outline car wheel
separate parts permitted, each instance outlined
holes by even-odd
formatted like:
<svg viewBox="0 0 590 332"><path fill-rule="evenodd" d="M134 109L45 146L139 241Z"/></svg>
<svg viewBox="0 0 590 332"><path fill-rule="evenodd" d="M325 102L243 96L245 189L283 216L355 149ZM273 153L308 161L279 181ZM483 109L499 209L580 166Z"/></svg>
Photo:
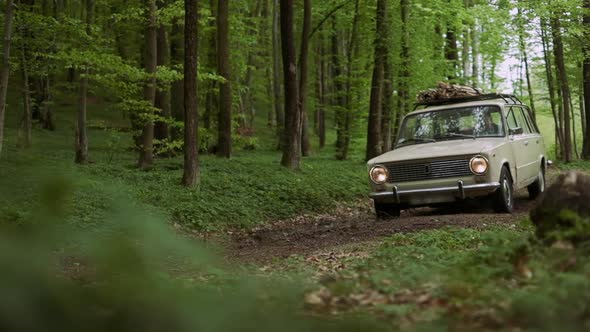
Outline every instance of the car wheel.
<svg viewBox="0 0 590 332"><path fill-rule="evenodd" d="M513 209L514 203L514 196L513 183L508 170L506 167L503 167L500 177L500 186L495 194L494 201L494 210L499 213L511 213Z"/></svg>
<svg viewBox="0 0 590 332"><path fill-rule="evenodd" d="M540 168L537 180L533 183L527 187L529 194L530 199L535 199L541 194L545 191L546 181L545 176L545 172L543 168Z"/></svg>
<svg viewBox="0 0 590 332"><path fill-rule="evenodd" d="M401 213L400 209L397 205L393 204L379 203L375 201L374 203L376 215L378 219L392 219L400 217Z"/></svg>

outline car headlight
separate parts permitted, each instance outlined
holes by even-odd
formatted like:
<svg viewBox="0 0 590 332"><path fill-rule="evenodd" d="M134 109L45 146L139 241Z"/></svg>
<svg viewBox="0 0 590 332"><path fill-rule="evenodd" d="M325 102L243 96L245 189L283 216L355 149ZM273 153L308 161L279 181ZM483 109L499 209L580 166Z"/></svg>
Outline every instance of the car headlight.
<svg viewBox="0 0 590 332"><path fill-rule="evenodd" d="M479 175L483 175L487 173L489 166L488 160L485 157L481 156L474 156L470 161L470 169L474 174Z"/></svg>
<svg viewBox="0 0 590 332"><path fill-rule="evenodd" d="M374 166L370 171L370 177L372 181L376 184L383 184L387 181L388 177L388 169L382 166Z"/></svg>

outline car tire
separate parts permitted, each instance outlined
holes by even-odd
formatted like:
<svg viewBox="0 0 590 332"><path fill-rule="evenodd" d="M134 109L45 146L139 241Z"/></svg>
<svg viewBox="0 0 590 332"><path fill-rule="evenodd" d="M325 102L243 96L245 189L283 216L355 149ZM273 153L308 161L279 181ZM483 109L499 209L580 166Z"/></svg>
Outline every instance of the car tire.
<svg viewBox="0 0 590 332"><path fill-rule="evenodd" d="M533 200L535 199L545 191L546 181L545 175L545 171L543 167L541 167L539 171L538 177L536 181L527 187L529 194L529 198Z"/></svg>
<svg viewBox="0 0 590 332"><path fill-rule="evenodd" d="M376 215L378 219L386 220L388 219L392 219L400 217L401 213L401 209L397 205L393 204L381 203L375 201L374 203Z"/></svg>
<svg viewBox="0 0 590 332"><path fill-rule="evenodd" d="M503 167L501 172L500 179L500 187L496 191L494 195L494 210L499 213L510 213L513 211L514 203L514 195L513 182L507 167Z"/></svg>

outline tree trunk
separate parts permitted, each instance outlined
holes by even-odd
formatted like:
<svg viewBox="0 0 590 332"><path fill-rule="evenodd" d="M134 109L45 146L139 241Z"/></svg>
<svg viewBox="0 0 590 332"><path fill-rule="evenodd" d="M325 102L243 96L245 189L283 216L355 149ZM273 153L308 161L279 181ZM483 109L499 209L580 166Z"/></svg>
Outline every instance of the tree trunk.
<svg viewBox="0 0 590 332"><path fill-rule="evenodd" d="M4 38L3 49L2 66L0 70L0 155L1 155L3 144L4 128L4 124L6 105L6 100L10 67L10 52L12 32L12 26L14 14L14 5L13 0L8 0L6 4L6 10L4 20Z"/></svg>
<svg viewBox="0 0 590 332"><path fill-rule="evenodd" d="M584 7L586 11L583 18L585 30L584 38L585 42L583 69L583 83L584 105L584 109L586 125L583 153L583 159L590 159L590 0L584 0Z"/></svg>
<svg viewBox="0 0 590 332"><path fill-rule="evenodd" d="M218 53L217 64L218 62L218 74L224 78L224 82L220 82L219 87L220 95L219 93L218 132L218 146L217 154L219 157L230 158L232 147L232 103L231 80L230 54L229 39L229 0L219 0L218 4L217 29Z"/></svg>
<svg viewBox="0 0 590 332"><path fill-rule="evenodd" d="M156 0L144 0L147 8L146 14L147 16L147 24L145 32L145 68L149 78L144 88L144 98L150 106L154 106L156 94L157 84L155 75L157 67L157 33L156 10ZM151 119L147 119L143 125L139 158L138 163L138 167L144 169L149 168L153 163L153 150L154 128L154 123ZM152 117L152 109L148 112L148 118Z"/></svg>
<svg viewBox="0 0 590 332"><path fill-rule="evenodd" d="M88 66L85 67L80 79L80 94L79 107L77 119L77 124L75 134L76 141L75 146L75 162L78 164L84 164L88 162L88 146L87 123L87 104L88 82L88 77L90 73ZM92 26L94 22L94 18L95 0L86 0L86 34L91 37L92 33Z"/></svg>
<svg viewBox="0 0 590 332"><path fill-rule="evenodd" d="M410 97L409 87L410 73L410 62L409 45L410 39L409 30L410 0L401 0L400 10L402 23L401 28L402 33L401 40L401 49L400 54L401 62L399 78L398 109L397 117L395 120L395 125L394 132L396 136L399 127L399 123L405 114L409 113Z"/></svg>
<svg viewBox="0 0 590 332"><path fill-rule="evenodd" d="M167 85L161 85L156 93L155 102L155 107L160 110L160 115L164 120L155 122L154 135L157 140L165 140L170 138L170 131L168 122L171 117L171 104L170 87ZM168 32L166 30L166 26L162 24L158 27L157 34L157 66L170 66L170 49Z"/></svg>
<svg viewBox="0 0 590 332"><path fill-rule="evenodd" d="M197 66L198 44L198 0L185 0L185 50L184 73L184 171L182 184L188 187L192 187L198 185L200 178L198 155L198 115L197 82Z"/></svg>
<svg viewBox="0 0 590 332"><path fill-rule="evenodd" d="M480 70L479 63L479 37L477 31L477 24L475 23L471 26L470 33L470 37L472 45L471 47L472 53L472 68L471 73L472 77L471 79L471 83L473 87L479 87L479 74Z"/></svg>
<svg viewBox="0 0 590 332"><path fill-rule="evenodd" d="M553 69L550 52L551 53L548 37L546 30L546 21L541 17L540 26L541 36L544 60L545 61L545 65L547 84L549 95L550 105L554 121L556 145L556 150L563 145L563 138L560 120L557 109L555 93L555 87L553 73Z"/></svg>
<svg viewBox="0 0 590 332"><path fill-rule="evenodd" d="M347 58L346 69L346 98L345 96L346 104L344 111L344 115L342 133L342 143L337 152L336 158L339 160L347 160L349 152L352 133L352 125L354 109L353 100L353 75L354 77L353 67L354 61L358 52L358 33L360 21L360 0L356 0L350 37L346 51Z"/></svg>
<svg viewBox="0 0 590 332"><path fill-rule="evenodd" d="M301 148L302 156L309 156L311 151L308 128L308 116L306 106L307 91L309 40L311 31L312 9L312 5L311 0L304 0L304 14L299 65L299 103L298 103L302 121Z"/></svg>
<svg viewBox="0 0 590 332"><path fill-rule="evenodd" d="M462 48L461 52L462 64L463 67L462 72L463 72L462 79L463 84L467 85L470 84L471 73L470 52L471 43L470 38L470 26L467 20L463 20L462 35ZM471 5L471 0L464 0L464 8L466 12Z"/></svg>
<svg viewBox="0 0 590 332"><path fill-rule="evenodd" d="M210 0L210 4L211 18L209 23L209 27L211 30L208 37L208 41L207 60L208 68L212 73L219 70L217 58L218 54L217 45L217 30L218 0ZM217 81L211 80L207 86L205 105L205 110L203 116L203 127L209 131L211 128L211 120L215 115L219 116L218 111L219 96L216 92L217 88Z"/></svg>
<svg viewBox="0 0 590 332"><path fill-rule="evenodd" d="M285 101L285 119L283 155L282 156L281 165L290 169L295 170L300 168L301 150L301 114L298 109L297 58L296 60L295 38L293 30L294 21L293 12L293 0L280 0L280 15L281 37L283 64Z"/></svg>
<svg viewBox="0 0 590 332"><path fill-rule="evenodd" d="M333 82L333 89L331 90L334 101L332 102L335 107L336 137L336 148L338 152L343 148L345 139L344 135L345 133L345 112L346 103L344 94L345 88L342 80L343 70L340 57L341 53L336 16L332 16L332 23L333 27L331 34L331 58L332 62L328 65L331 65L331 74L330 81Z"/></svg>
<svg viewBox="0 0 590 332"><path fill-rule="evenodd" d="M554 54L557 68L558 80L561 91L563 110L564 135L563 156L563 160L567 163L571 162L572 158L572 148L571 144L572 140L571 122L570 95L567 73L565 65L563 43L561 35L561 23L558 17L553 16L551 19L551 26L554 48Z"/></svg>
<svg viewBox="0 0 590 332"><path fill-rule="evenodd" d="M386 50L387 36L386 20L387 12L387 0L378 0L376 14L376 34L375 43L374 64L371 87L369 116L367 134L366 161L382 154L381 120L384 70L384 61L387 54Z"/></svg>
<svg viewBox="0 0 590 332"><path fill-rule="evenodd" d="M448 22L447 25L446 42L445 53L445 57L447 61L447 77L450 82L455 82L458 77L458 59L459 61L458 53L456 32L455 30L456 28L452 22ZM450 0L449 3L450 6Z"/></svg>
<svg viewBox="0 0 590 332"><path fill-rule="evenodd" d="M184 33L182 28L178 21L176 21L172 24L172 28L170 36L170 50L171 64L176 66L183 64L184 58ZM179 122L184 120L184 83L183 79L180 79L171 83L171 113L174 120ZM171 138L174 140L179 140L183 139L183 133L178 129L171 131Z"/></svg>
<svg viewBox="0 0 590 332"><path fill-rule="evenodd" d="M279 0L273 0L273 14L272 37L273 59L273 103L277 128L277 139L278 141L277 148L281 150L282 132L285 125L285 118L281 101L281 58L279 22Z"/></svg>
<svg viewBox="0 0 590 332"><path fill-rule="evenodd" d="M529 67L527 48L525 34L525 26L524 17L522 13L522 10L519 6L518 11L519 28L519 44L525 71L525 75L527 84L527 90L529 98L529 102L533 117L536 121L536 111L534 102L533 87L531 81L531 77Z"/></svg>
<svg viewBox="0 0 590 332"><path fill-rule="evenodd" d="M32 144L32 124L31 101L29 82L29 76L28 51L23 42L21 48L21 62L20 66L22 78L23 108L23 113L19 122L17 146L20 148L29 148ZM21 25L20 28L21 37L29 34L25 27Z"/></svg>
<svg viewBox="0 0 590 332"><path fill-rule="evenodd" d="M317 74L316 86L317 94L317 116L318 128L319 148L321 149L325 147L326 132L325 123L325 110L326 100L325 102L326 86L325 78L326 76L326 69L324 57L324 49L323 38L321 38L319 44L317 55L317 66L316 64Z"/></svg>
<svg viewBox="0 0 590 332"><path fill-rule="evenodd" d="M256 50L251 50L247 52L246 76L245 76L243 93L240 96L240 106L239 110L241 114L240 117L241 122L240 125L243 128L254 128L254 120L255 114L253 88L253 84L252 82L254 74L254 70L253 69L257 67L255 60ZM255 0L255 8L250 13L250 19L254 20L259 19L262 7L261 4L261 0ZM248 32L255 40L258 36L258 33L261 27L259 25L251 28Z"/></svg>

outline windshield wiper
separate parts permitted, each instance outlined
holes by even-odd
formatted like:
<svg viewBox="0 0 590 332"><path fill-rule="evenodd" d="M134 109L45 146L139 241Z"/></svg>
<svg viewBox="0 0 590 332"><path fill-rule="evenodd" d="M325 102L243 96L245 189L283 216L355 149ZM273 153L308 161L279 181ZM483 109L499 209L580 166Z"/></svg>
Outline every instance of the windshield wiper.
<svg viewBox="0 0 590 332"><path fill-rule="evenodd" d="M436 140L431 138L425 138L413 137L415 138L411 138L397 144L396 147L398 147L403 145L407 145L409 143L427 143L436 142Z"/></svg>
<svg viewBox="0 0 590 332"><path fill-rule="evenodd" d="M475 135L471 135L456 133L447 133L447 134L442 137L445 138L451 137L456 138L469 138L476 139L476 137Z"/></svg>

